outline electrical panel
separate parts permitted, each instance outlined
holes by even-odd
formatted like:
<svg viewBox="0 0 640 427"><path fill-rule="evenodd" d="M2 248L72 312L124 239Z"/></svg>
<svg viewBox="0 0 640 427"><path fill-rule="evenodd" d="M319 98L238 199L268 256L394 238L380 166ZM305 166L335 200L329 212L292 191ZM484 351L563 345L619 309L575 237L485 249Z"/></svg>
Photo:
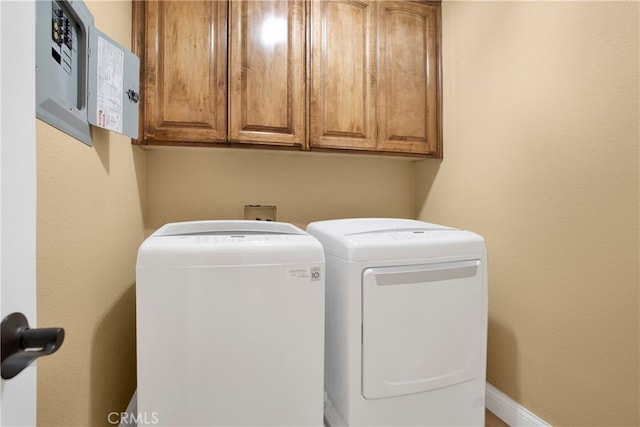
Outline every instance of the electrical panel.
<svg viewBox="0 0 640 427"><path fill-rule="evenodd" d="M88 145L92 146L91 125L102 127L137 139L138 125L139 82L139 58L101 32L94 25L94 18L82 1L68 0L36 1L36 116L46 122Z"/></svg>

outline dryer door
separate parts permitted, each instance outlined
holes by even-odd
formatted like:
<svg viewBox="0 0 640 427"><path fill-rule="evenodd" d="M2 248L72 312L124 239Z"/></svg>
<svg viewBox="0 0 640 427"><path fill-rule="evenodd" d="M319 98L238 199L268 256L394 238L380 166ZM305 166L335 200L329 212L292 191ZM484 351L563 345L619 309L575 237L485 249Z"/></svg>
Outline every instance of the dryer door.
<svg viewBox="0 0 640 427"><path fill-rule="evenodd" d="M410 394L443 387L473 379L481 372L482 338L486 303L483 301L484 267L479 260L462 261L421 265L364 269L363 275L363 299L362 394L368 400Z"/></svg>

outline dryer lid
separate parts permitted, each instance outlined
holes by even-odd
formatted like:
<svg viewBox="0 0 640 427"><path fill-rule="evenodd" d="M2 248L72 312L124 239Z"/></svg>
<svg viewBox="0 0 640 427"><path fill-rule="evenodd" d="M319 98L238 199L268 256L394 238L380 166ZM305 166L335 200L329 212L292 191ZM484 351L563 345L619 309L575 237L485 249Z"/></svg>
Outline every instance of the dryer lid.
<svg viewBox="0 0 640 427"><path fill-rule="evenodd" d="M407 219L377 218L360 218L312 222L307 228L307 232L316 237L323 245L325 252L349 261L401 260L449 256L471 253L486 253L484 238L472 232L420 221Z"/></svg>
<svg viewBox="0 0 640 427"><path fill-rule="evenodd" d="M312 222L308 228L312 228L325 231L332 234L343 235L364 234L385 231L394 231L412 229L451 229L453 228L444 226L411 219L393 218L349 218L345 219L341 219Z"/></svg>

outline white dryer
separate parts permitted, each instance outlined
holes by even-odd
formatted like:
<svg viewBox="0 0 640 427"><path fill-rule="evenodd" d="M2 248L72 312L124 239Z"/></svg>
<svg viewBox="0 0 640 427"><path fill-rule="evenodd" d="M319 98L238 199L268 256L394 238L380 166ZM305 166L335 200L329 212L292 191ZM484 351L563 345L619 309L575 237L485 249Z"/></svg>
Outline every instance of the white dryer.
<svg viewBox="0 0 640 427"><path fill-rule="evenodd" d="M323 248L317 240L295 226L285 223L250 221L201 221L167 224L151 235L141 246L138 253L136 294L137 318L137 414L155 425L184 426L323 426L324 264Z"/></svg>
<svg viewBox="0 0 640 427"><path fill-rule="evenodd" d="M413 220L391 219L345 219L311 223L306 230L324 245L326 265L325 359L326 419L330 426L482 426L484 422L487 318L487 255L483 238L470 232Z"/></svg>

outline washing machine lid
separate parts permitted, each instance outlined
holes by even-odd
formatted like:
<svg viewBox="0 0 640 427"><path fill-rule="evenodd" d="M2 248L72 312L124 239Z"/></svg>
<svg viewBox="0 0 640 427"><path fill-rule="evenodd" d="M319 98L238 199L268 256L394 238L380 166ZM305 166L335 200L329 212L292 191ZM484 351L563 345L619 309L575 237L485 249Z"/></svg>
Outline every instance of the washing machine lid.
<svg viewBox="0 0 640 427"><path fill-rule="evenodd" d="M474 233L436 224L407 219L379 218L360 218L358 219L346 219L312 222L307 228L307 232L316 237L322 244L326 253L353 262L364 261L399 260L451 256L455 256L468 253L486 253L484 238Z"/></svg>
<svg viewBox="0 0 640 427"><path fill-rule="evenodd" d="M207 221L195 221L171 223L166 224L152 234L154 236L176 236L199 235L235 235L241 233L247 234L262 235L276 234L285 235L301 235L306 234L303 230L289 223L266 221L242 220L211 220Z"/></svg>
<svg viewBox="0 0 640 427"><path fill-rule="evenodd" d="M197 221L166 224L155 232L144 241L138 252L137 267L217 266L291 264L324 262L324 255L322 247L318 240L299 228L291 224L279 222L253 221Z"/></svg>

